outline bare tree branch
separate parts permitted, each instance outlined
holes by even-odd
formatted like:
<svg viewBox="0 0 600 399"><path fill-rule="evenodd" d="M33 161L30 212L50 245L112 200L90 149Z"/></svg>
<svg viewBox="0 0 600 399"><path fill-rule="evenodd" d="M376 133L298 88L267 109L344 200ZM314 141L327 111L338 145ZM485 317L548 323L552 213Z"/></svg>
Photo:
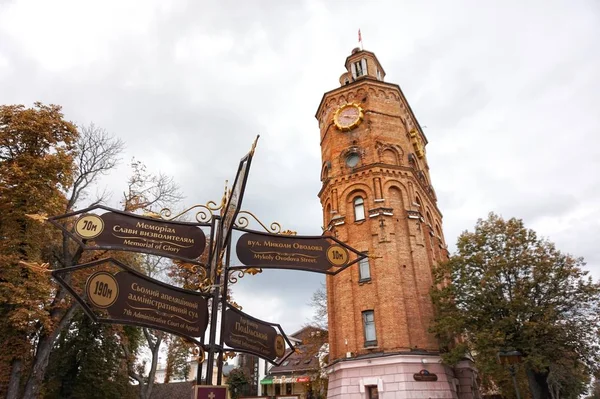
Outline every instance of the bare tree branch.
<svg viewBox="0 0 600 399"><path fill-rule="evenodd" d="M308 303L313 309L313 314L312 319L309 325L315 326L322 329L327 330L328 323L327 302L327 294L325 284L322 284L320 288L313 292L310 302Z"/></svg>
<svg viewBox="0 0 600 399"><path fill-rule="evenodd" d="M85 190L97 179L99 175L105 175L118 164L120 160L118 157L124 148L124 144L122 140L109 135L104 129L98 127L91 123L90 125L80 127L80 136L77 144L78 154L71 193L67 205L67 212L72 209L76 205L77 201L85 195Z"/></svg>
<svg viewBox="0 0 600 399"><path fill-rule="evenodd" d="M179 187L172 177L160 173L157 175L147 172L146 167L142 162L133 159L131 165L133 173L128 182L128 188L124 195L123 204L126 211L132 212L137 210L152 211L153 207L163 208L167 206L172 206L181 200L183 196L180 191Z"/></svg>

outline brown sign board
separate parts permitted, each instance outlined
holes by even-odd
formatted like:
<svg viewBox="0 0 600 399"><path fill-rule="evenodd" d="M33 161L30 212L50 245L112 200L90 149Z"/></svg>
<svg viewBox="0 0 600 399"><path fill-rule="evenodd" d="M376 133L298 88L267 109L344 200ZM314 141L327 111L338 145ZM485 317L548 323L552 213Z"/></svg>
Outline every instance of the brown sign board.
<svg viewBox="0 0 600 399"><path fill-rule="evenodd" d="M366 256L333 237L325 236L306 236L282 235L239 229L247 232L241 235L236 244L236 253L239 260L245 267L231 267L231 269L238 269L250 266L253 267L302 270L328 274L335 274L362 259Z"/></svg>
<svg viewBox="0 0 600 399"><path fill-rule="evenodd" d="M152 328L183 336L199 344L194 338L203 337L208 323L208 308L206 296L200 293L169 285L144 275L116 260L109 258L53 271L52 276L72 294L91 318L96 321L139 326ZM77 270L89 268L94 268L107 262L123 270L113 273L103 269L88 275L82 295L78 294L66 281L63 277Z"/></svg>
<svg viewBox="0 0 600 399"><path fill-rule="evenodd" d="M118 289L118 295L114 303L106 309L113 320L135 323L142 321L146 324L161 329L165 327L182 335L197 337L203 336L208 323L207 300L196 293L184 292L168 287L163 284L158 284L150 279L141 277L127 271L121 271L114 276ZM92 286L86 291L90 292L96 287Z"/></svg>
<svg viewBox="0 0 600 399"><path fill-rule="evenodd" d="M255 318L231 306L227 306L224 317L223 342L235 351L250 353L267 360L275 364L279 364L284 360L284 356L286 352L286 341L289 347L292 347L291 343L287 338L278 324L266 322ZM279 363L275 363L276 359L279 359Z"/></svg>
<svg viewBox="0 0 600 399"><path fill-rule="evenodd" d="M101 205L74 213L48 218L51 222L66 232L85 249L102 249L132 251L179 259L199 264L199 259L206 247L206 237L204 231L199 227L205 224L169 221L146 217L116 210ZM70 216L78 216L74 222L72 229L67 230L59 220ZM96 209L109 210L102 214L92 213Z"/></svg>
<svg viewBox="0 0 600 399"><path fill-rule="evenodd" d="M438 379L437 375L428 371L423 369L418 373L414 374L413 377L415 381L420 381L424 382L431 381L437 381Z"/></svg>
<svg viewBox="0 0 600 399"><path fill-rule="evenodd" d="M258 135L253 144L250 152L241 159L239 165L229 198L223 214L222 220L223 242L227 243L237 216L240 210L243 198L251 164L254 152L259 137Z"/></svg>

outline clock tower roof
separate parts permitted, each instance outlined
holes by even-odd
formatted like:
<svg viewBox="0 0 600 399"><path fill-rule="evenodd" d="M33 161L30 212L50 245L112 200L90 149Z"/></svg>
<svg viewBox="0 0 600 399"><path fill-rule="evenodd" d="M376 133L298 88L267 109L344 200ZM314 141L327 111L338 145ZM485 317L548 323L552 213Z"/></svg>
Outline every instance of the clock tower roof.
<svg viewBox="0 0 600 399"><path fill-rule="evenodd" d="M381 75L381 79L377 80L383 80L385 73L382 67L374 53L369 51L357 48L353 48L351 55L346 58L345 65L346 68L350 73L351 69L351 63L358 61L365 58L369 61L371 61L375 64ZM377 73L369 73L364 76L371 76L377 78Z"/></svg>
<svg viewBox="0 0 600 399"><path fill-rule="evenodd" d="M425 145L428 141L410 105L406 99L399 85L392 83L384 82L385 73L379 61L373 52L367 51L356 47L346 59L345 63L346 71L340 76L340 86L323 94L322 98L314 117L322 123L324 115L327 111L325 104L331 98L336 98L340 95L353 91L360 87L377 87L395 92L405 106L414 122L413 126L419 133Z"/></svg>

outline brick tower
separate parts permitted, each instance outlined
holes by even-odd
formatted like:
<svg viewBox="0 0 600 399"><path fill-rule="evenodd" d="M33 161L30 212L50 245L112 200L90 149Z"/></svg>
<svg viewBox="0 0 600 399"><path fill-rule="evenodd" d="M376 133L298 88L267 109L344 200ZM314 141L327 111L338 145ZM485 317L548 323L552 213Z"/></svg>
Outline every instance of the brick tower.
<svg viewBox="0 0 600 399"><path fill-rule="evenodd" d="M427 140L399 86L384 81L385 72L374 53L355 48L345 62L346 71L340 78L340 87L325 93L316 114L320 129L322 159L320 200L323 207L324 226L340 239L360 251L368 251L370 258L327 279L330 358L328 398L439 398L474 397L466 394L475 383L472 373L459 373L440 363L438 342L428 329L433 316L433 308L429 294L432 283L432 267L448 255L442 231L442 217L431 181L425 150Z"/></svg>

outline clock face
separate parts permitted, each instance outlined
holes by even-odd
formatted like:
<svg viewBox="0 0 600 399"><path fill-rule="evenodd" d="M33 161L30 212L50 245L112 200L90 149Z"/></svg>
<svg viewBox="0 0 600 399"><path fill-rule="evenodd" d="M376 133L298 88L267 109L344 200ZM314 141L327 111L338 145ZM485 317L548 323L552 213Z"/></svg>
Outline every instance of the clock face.
<svg viewBox="0 0 600 399"><path fill-rule="evenodd" d="M336 126L339 130L346 131L352 130L360 124L363 118L363 111L358 105L354 104L346 104L339 108L336 112L334 116L334 122Z"/></svg>

